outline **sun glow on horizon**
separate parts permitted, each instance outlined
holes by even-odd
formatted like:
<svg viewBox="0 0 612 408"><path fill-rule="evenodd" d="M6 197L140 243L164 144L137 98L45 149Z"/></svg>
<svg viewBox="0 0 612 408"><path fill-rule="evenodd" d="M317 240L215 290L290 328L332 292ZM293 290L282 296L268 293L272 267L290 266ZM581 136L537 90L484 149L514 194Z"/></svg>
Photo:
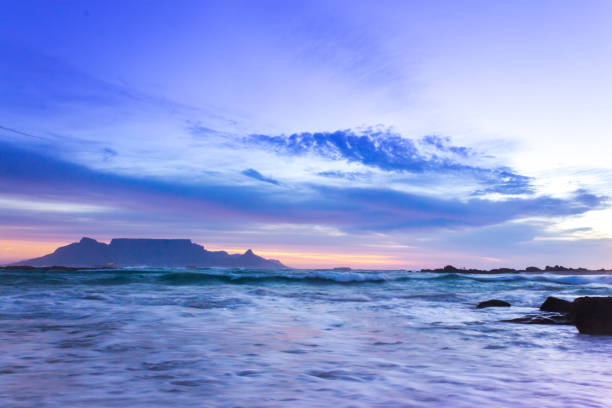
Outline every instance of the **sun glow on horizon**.
<svg viewBox="0 0 612 408"><path fill-rule="evenodd" d="M256 254L265 258L274 258L291 267L302 268L326 268L341 267L345 266L358 268L395 269L404 269L416 266L415 263L398 259L390 255L345 253L333 252L286 250L274 250L266 249L258 250L254 247L253 250ZM223 248L211 247L210 245L205 248L211 251L219 251L223 250L229 253L243 253L249 248Z"/></svg>
<svg viewBox="0 0 612 408"><path fill-rule="evenodd" d="M41 241L19 240L0 240L0 264L6 264L37 257L51 253L57 249L58 247L66 245L66 243L54 241Z"/></svg>

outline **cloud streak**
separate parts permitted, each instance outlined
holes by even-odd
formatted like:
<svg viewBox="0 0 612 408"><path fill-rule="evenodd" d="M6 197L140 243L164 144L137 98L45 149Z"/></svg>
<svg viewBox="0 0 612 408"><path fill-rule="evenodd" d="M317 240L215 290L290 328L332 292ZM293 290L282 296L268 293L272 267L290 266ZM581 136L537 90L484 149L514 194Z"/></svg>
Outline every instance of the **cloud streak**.
<svg viewBox="0 0 612 408"><path fill-rule="evenodd" d="M272 184L277 185L279 185L279 182L273 178L267 177L263 175L256 170L251 168L250 168L243 171L242 170L242 174L253 179Z"/></svg>
<svg viewBox="0 0 612 408"><path fill-rule="evenodd" d="M580 214L607 206L606 198L582 190L566 199L544 196L525 198L511 198L499 201L479 198L473 198L466 201L408 193L387 188L333 187L309 183L284 187L265 180L263 184L250 186L213 183L184 184L152 178L139 178L96 171L42 154L4 144L0 146L0 187L5 195L17 196L34 201L71 201L72 205L113 207L113 211L89 215L87 227L95 230L101 219L118 221L130 218L131 224L158 225L162 230L165 223L218 223L221 218L227 227L263 223L281 223L326 225L346 231L368 231L379 232L462 228L492 225L527 217L557 217ZM20 216L19 209L12 205L10 217ZM45 212L42 205L39 218L44 218ZM76 220L79 215L76 210L73 215Z"/></svg>

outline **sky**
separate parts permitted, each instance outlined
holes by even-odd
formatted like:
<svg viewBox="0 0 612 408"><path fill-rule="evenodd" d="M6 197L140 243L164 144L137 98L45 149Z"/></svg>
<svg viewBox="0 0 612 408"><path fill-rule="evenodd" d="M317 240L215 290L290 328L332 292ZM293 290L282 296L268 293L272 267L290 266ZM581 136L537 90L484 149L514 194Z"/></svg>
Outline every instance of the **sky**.
<svg viewBox="0 0 612 408"><path fill-rule="evenodd" d="M250 248L259 254L300 268L345 266L384 269L414 269L445 266L490 268L555 265L612 268L612 118L612 2L606 1L297 1L4 1L0 3L3 20L0 30L0 264L38 256L86 236L106 242L115 237L189 238L209 249L242 252Z"/></svg>

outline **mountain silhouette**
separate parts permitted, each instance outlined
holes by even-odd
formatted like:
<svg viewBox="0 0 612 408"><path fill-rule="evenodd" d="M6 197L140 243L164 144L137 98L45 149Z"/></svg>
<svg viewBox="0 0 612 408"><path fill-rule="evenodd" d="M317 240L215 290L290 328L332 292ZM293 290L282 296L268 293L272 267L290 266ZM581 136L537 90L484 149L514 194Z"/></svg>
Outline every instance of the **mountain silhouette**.
<svg viewBox="0 0 612 408"><path fill-rule="evenodd" d="M189 266L202 267L217 266L234 267L271 268L276 269L287 268L277 260L269 260L256 255L249 249L243 254L229 254L224 251L208 251L203 246L193 243L188 239L140 239L114 238L108 245L84 236L80 241L56 249L53 253L40 257L21 261L13 264L39 267L59 265L70 267L90 267L111 265L120 267L133 266L148 266L181 267Z"/></svg>

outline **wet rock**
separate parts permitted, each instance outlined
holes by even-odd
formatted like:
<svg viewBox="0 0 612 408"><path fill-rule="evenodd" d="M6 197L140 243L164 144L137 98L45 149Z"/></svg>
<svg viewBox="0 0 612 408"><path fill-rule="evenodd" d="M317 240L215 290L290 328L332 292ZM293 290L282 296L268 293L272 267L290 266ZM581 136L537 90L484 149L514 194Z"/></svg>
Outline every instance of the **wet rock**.
<svg viewBox="0 0 612 408"><path fill-rule="evenodd" d="M567 301L562 299L550 296L546 299L544 303L540 307L540 311L563 313L568 314L572 312L572 306L573 308L572 302Z"/></svg>
<svg viewBox="0 0 612 408"><path fill-rule="evenodd" d="M612 335L612 297L581 297L574 300L573 305L573 313L576 327L580 333L587 334L593 334Z"/></svg>
<svg viewBox="0 0 612 408"><path fill-rule="evenodd" d="M509 303L501 300L495 299L490 300L481 302L477 305L477 308L480 309L490 307L509 307L512 305Z"/></svg>
<svg viewBox="0 0 612 408"><path fill-rule="evenodd" d="M570 317L566 314L560 313L539 313L535 314L531 314L521 317L513 319L506 320L502 320L502 322L516 323L525 324L534 324L557 325L572 325L574 324Z"/></svg>

